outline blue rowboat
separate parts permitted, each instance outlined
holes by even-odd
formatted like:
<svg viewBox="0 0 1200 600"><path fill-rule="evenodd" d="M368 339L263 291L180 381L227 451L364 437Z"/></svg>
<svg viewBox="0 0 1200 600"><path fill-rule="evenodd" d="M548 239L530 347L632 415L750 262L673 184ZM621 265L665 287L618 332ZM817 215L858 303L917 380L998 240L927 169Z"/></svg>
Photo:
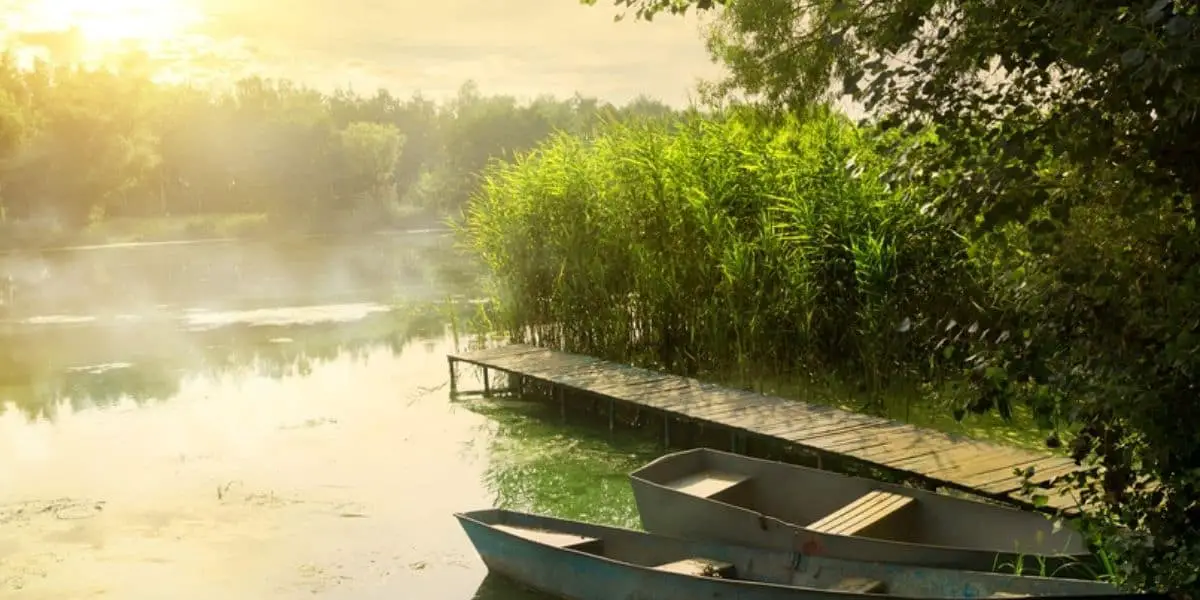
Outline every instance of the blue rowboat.
<svg viewBox="0 0 1200 600"><path fill-rule="evenodd" d="M800 550L832 557L968 570L1090 578L1100 569L1080 534L1066 527L1057 527L1046 515L810 468L704 448L666 454L629 475L644 530L669 536L783 550Z"/></svg>
<svg viewBox="0 0 1200 600"><path fill-rule="evenodd" d="M534 589L571 600L841 600L885 596L938 599L968 599L1011 597L1110 598L1121 593L1114 587L1102 582L928 568L808 556L798 553L686 540L624 529L499 509L490 509L454 514L491 573L502 575Z"/></svg>

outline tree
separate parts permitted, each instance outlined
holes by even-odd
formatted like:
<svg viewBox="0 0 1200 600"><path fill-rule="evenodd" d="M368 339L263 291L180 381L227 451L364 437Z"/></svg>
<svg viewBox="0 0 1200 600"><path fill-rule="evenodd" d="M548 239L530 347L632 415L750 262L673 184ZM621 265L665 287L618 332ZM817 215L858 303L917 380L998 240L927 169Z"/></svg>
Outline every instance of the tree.
<svg viewBox="0 0 1200 600"><path fill-rule="evenodd" d="M347 198L369 218L386 217L396 202L395 171L405 139L396 127L388 123L362 122L353 122L339 133L342 174L337 184L344 203Z"/></svg>
<svg viewBox="0 0 1200 600"><path fill-rule="evenodd" d="M1126 563L1125 581L1131 586L1196 594L1200 550L1200 439L1194 433L1200 414L1194 390L1200 386L1200 252L1195 201L1200 189L1200 120L1200 48L1198 3L1188 0L1074 1L1008 0L739 0L726 3L708 39L711 52L728 66L732 75L717 86L717 92L741 91L773 108L797 111L844 94L864 105L881 128L923 133L896 150L895 180L929 195L928 207L973 239L996 275L993 295L1004 310L982 306L974 317L981 323L963 368L980 396L969 407L984 411L1024 397L1045 420L1068 430L1073 455L1087 468L1069 483L1082 491L1091 526ZM657 13L712 7L708 1L614 0L646 19Z"/></svg>

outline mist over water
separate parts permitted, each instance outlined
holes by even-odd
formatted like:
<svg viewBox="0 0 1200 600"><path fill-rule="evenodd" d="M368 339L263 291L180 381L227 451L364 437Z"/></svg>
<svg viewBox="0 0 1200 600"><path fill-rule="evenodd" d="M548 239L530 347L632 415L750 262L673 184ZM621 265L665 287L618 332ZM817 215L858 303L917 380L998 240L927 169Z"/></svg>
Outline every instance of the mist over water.
<svg viewBox="0 0 1200 600"><path fill-rule="evenodd" d="M631 526L637 524L625 473L651 456L654 444L555 422L552 409L517 400L450 400L445 354L456 347L450 325L475 311L474 270L452 251L448 235L428 234L280 244L222 244L116 248L3 256L0 269L26 268L49 275L15 289L0 326L0 596L18 598L295 598L486 598L501 600L536 597L486 574L450 512L499 505ZM478 387L468 369L462 387Z"/></svg>

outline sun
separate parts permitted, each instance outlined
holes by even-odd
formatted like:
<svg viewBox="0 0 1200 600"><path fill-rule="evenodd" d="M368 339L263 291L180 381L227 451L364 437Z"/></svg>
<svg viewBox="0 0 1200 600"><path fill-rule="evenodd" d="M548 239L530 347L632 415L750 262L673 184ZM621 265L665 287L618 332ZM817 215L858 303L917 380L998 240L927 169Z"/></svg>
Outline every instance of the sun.
<svg viewBox="0 0 1200 600"><path fill-rule="evenodd" d="M71 32L79 37L79 59L85 62L97 62L118 53L133 50L144 52L152 56L170 52L172 47L187 37L190 31L202 20L200 12L192 4L192 0L34 0L25 3L20 13L8 15L9 29L21 32Z"/></svg>

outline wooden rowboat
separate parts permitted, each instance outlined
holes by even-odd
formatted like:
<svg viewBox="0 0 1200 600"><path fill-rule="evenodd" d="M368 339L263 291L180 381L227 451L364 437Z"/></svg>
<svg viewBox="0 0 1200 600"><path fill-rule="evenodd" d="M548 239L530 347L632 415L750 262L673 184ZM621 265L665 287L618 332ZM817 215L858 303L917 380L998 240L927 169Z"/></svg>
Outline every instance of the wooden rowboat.
<svg viewBox="0 0 1200 600"><path fill-rule="evenodd" d="M1045 515L820 470L707 449L695 449L665 455L631 474L632 487L643 526L649 532L690 539L708 540L780 550L798 550L830 557L958 569L1093 578L1096 566L1080 534L1057 526Z"/></svg>
<svg viewBox="0 0 1200 600"><path fill-rule="evenodd" d="M1101 582L951 570L846 560L774 550L679 539L630 530L498 509L488 509L455 515L489 571L545 593L571 600L843 600L885 596L937 599L971 599L1014 596L1060 598L1111 598L1119 594L1116 588Z"/></svg>

